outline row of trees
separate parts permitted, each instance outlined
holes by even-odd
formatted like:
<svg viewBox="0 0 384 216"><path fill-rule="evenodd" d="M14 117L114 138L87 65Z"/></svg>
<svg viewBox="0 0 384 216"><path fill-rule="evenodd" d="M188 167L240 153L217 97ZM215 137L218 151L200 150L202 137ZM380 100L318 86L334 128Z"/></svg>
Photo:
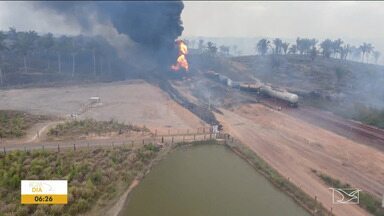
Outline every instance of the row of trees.
<svg viewBox="0 0 384 216"><path fill-rule="evenodd" d="M21 73L30 74L37 71L40 72L63 73L73 77L77 75L88 74L95 76L111 72L112 63L117 59L117 54L114 48L104 39L100 37L95 37L75 36L71 37L67 36L55 36L51 33L40 35L33 31L24 32L11 28L7 31L0 31L0 84L4 82L4 76L8 73Z"/></svg>
<svg viewBox="0 0 384 216"><path fill-rule="evenodd" d="M195 40L191 39L193 40L187 40L183 41L188 45L188 47L199 50L201 54L202 53L204 52L215 53L213 54L219 53L223 55L228 56L231 54L240 55L241 53L240 49L239 51L237 45L230 46L222 45L218 46L212 42L210 41L205 42L203 39Z"/></svg>
<svg viewBox="0 0 384 216"><path fill-rule="evenodd" d="M338 58L344 60L361 60L361 62L367 62L368 64L369 57L373 58L376 64L380 57L380 51L375 51L373 46L369 43L364 43L357 47L349 44L345 44L343 40L339 39L335 40L327 39L320 43L315 39L301 38L297 38L295 44L290 44L281 40L282 39L277 38L271 41L267 39L262 39L258 41L255 48L256 52L261 55L265 55L269 53L277 55L286 54L291 54L310 55L313 60L317 55L321 55L327 58Z"/></svg>

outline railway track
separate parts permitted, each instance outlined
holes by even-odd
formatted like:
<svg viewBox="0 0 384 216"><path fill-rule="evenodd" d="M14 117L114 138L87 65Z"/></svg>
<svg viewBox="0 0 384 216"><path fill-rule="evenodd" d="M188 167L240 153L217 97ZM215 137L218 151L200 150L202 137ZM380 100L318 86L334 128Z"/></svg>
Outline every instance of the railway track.
<svg viewBox="0 0 384 216"><path fill-rule="evenodd" d="M331 131L360 143L374 147L384 152L384 130L358 122L350 120L344 119L331 113L326 112L312 108L306 107L300 107L297 109L288 109L282 110L287 114L311 123Z"/></svg>
<svg viewBox="0 0 384 216"><path fill-rule="evenodd" d="M309 108L302 108L301 111L303 111L315 116L318 118L322 118L334 124L344 128L361 134L367 136L381 140L382 140L384 144L384 130L370 126L363 124L359 122L342 119L341 117L335 116L335 115L308 109Z"/></svg>
<svg viewBox="0 0 384 216"><path fill-rule="evenodd" d="M263 97L251 92L246 92L258 98L259 103L272 109L284 112L294 117L305 121L318 126L324 129L328 130L345 137L363 144L374 147L384 152L384 130L355 121L342 118L331 113L308 107L303 107L293 108L285 102L273 98Z"/></svg>

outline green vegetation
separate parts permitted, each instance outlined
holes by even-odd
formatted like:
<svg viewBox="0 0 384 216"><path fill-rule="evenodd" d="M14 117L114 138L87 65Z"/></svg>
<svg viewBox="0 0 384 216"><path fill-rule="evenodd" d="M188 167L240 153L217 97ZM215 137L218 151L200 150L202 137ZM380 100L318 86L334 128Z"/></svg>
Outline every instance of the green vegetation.
<svg viewBox="0 0 384 216"><path fill-rule="evenodd" d="M100 79L105 80L121 79L123 74L120 68L121 62L116 51L103 37L95 36L94 37L81 35L75 36L56 36L51 33L43 34L39 34L34 31L18 31L14 28L11 28L7 31L0 31L0 52L2 56L0 64L0 87L21 84L41 83L50 82L67 82L74 79L79 80L96 80Z"/></svg>
<svg viewBox="0 0 384 216"><path fill-rule="evenodd" d="M357 112L353 117L352 115L352 119L362 122L366 124L375 126L380 128L384 128L384 111L382 108L381 110L379 109L362 106L358 106L360 107L356 108Z"/></svg>
<svg viewBox="0 0 384 216"><path fill-rule="evenodd" d="M5 155L0 154L0 193L1 197L0 204L0 216L11 215L76 215L84 213L88 211L92 208L102 208L108 205L110 201L119 196L130 184L134 178L143 174L157 155L159 149L152 145L146 145L138 149L132 149L123 146L114 148L83 149L75 152L71 151L66 151L58 153L45 151L35 151L31 152L17 151L12 152ZM20 205L20 179L68 179L68 205Z"/></svg>
<svg viewBox="0 0 384 216"><path fill-rule="evenodd" d="M235 142L228 145L232 150L247 161L260 173L266 178L274 185L278 188L286 193L294 199L297 203L303 207L309 212L314 215L322 216L323 215L332 215L328 210L324 208L322 204L318 202L292 183L289 180L282 176L262 159L258 156L249 148L241 144Z"/></svg>
<svg viewBox="0 0 384 216"><path fill-rule="evenodd" d="M104 133L111 133L115 132L116 133L121 134L128 131L139 132L143 131L148 132L150 131L144 127L140 127L132 125L127 125L118 122L114 120L106 121L98 121L91 119L87 119L85 120L78 120L70 121L63 123L59 124L55 127L50 129L48 132L48 136L52 138L74 137L83 135L96 134L100 135Z"/></svg>
<svg viewBox="0 0 384 216"><path fill-rule="evenodd" d="M0 138L16 138L24 136L26 134L26 130L30 128L32 125L38 123L38 122L48 120L48 117L44 116L37 115L33 115L26 113L18 111L2 110L0 110Z"/></svg>
<svg viewBox="0 0 384 216"><path fill-rule="evenodd" d="M364 191L360 191L359 196L359 206L360 206L365 209L372 214L376 216L384 216L384 210L381 206L381 200L377 197L369 193ZM349 188L352 186L347 183L343 183L337 179L332 178L332 177L322 173L320 173L315 170L312 171L317 175L329 186L336 188Z"/></svg>

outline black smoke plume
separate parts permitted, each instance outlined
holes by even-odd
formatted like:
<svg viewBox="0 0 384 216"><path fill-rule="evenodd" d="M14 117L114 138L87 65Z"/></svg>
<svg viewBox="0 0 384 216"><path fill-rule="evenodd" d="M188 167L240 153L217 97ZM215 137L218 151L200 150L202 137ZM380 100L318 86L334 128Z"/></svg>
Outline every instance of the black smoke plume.
<svg viewBox="0 0 384 216"><path fill-rule="evenodd" d="M108 1L100 2L96 1L92 2L56 1L37 2L36 6L52 10L64 16L68 21L72 21L76 20L82 27L84 31L90 30L93 24L92 15L96 15L98 21L101 23L111 22L118 32L126 35L134 41L152 52L153 56L159 61L169 65L172 64L177 54L174 42L182 33L183 29L181 18L181 13L184 7L183 1L152 1L146 2L134 1L120 2Z"/></svg>

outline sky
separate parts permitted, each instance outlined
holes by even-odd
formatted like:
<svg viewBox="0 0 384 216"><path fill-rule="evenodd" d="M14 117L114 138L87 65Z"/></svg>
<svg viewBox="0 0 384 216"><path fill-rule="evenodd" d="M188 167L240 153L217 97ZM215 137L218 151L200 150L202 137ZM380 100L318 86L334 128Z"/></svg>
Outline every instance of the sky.
<svg viewBox="0 0 384 216"><path fill-rule="evenodd" d="M320 2L307 2L301 1L297 2L283 1L285 2L239 1L216 1L212 2L204 1L186 1L182 17L185 28L184 36L206 36L221 37L225 36L244 37L257 37L261 36L270 37L275 37L296 38L296 36L321 38L328 37L334 38L338 37L365 38L378 38L384 36L384 30L381 26L384 16L384 2L349 2L345 1L341 2L326 1Z"/></svg>
<svg viewBox="0 0 384 216"><path fill-rule="evenodd" d="M338 2L330 1L306 2L302 1L294 2L284 1L280 2L246 1L184 1L185 6L182 15L184 27L183 37L200 36L223 37L277 37L294 39L298 37L316 38L320 40L327 38L335 39L341 38L347 41L358 39L358 43L365 40L372 43L380 50L384 50L384 29L381 24L384 19L384 2L374 1L370 2L362 1L358 2L346 1ZM0 30L6 30L12 26L19 30L34 30L41 33L52 32L58 34L78 34L82 32L80 26L73 22L66 20L61 16L50 11L34 8L30 2L12 2L0 1Z"/></svg>

